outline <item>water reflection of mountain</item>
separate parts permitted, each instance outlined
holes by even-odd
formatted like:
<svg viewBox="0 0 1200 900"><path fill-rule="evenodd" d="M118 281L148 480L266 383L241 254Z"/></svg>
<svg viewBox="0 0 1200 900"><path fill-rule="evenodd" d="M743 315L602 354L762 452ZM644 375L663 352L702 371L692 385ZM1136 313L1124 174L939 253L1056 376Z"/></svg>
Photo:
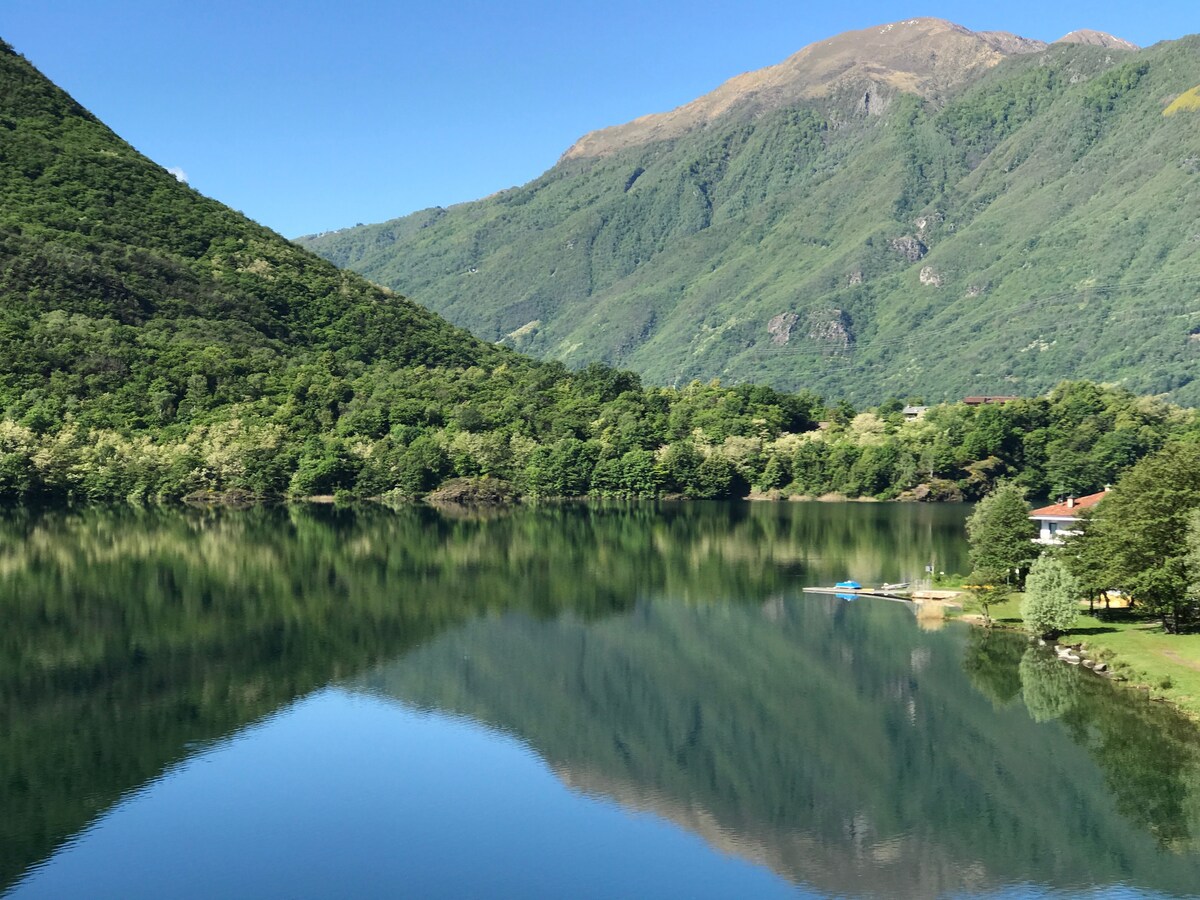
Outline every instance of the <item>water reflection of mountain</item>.
<svg viewBox="0 0 1200 900"><path fill-rule="evenodd" d="M1107 719L1076 705L1082 732L1033 720L1018 695L997 709L962 677L963 652L998 654L961 629L923 635L902 607L791 596L781 604L690 606L650 599L625 616L587 624L569 617L539 622L519 614L454 630L356 682L358 687L411 705L467 715L528 742L571 788L656 814L699 833L716 848L763 863L794 882L839 895L924 896L999 888L1020 880L1067 890L1126 883L1188 895L1200 881L1195 830L1195 733L1164 733L1150 704L1123 696ZM1124 758L1099 767L1091 750L1105 753L1116 738L1125 741ZM1025 642L997 634L1013 669L1020 662ZM1170 821L1144 820L1123 801L1133 796ZM1094 681L1079 690L1103 689L1111 707L1111 686ZM1150 778L1143 777L1157 765L1176 766ZM1000 677L998 664L976 680ZM1173 832L1166 842L1153 826Z"/></svg>
<svg viewBox="0 0 1200 900"><path fill-rule="evenodd" d="M190 753L328 682L403 651L456 624L491 611L521 609L538 616L604 616L623 610L646 592L664 592L698 602L717 597L755 597L791 582L809 562L846 554L889 573L895 559L921 560L936 546L957 546L958 519L953 510L908 508L892 519L865 505L817 508L704 504L583 506L526 510L483 520L456 520L426 509L383 510L269 509L170 512L121 509L44 514L12 512L0 520L0 807L0 889L115 802Z"/></svg>
<svg viewBox="0 0 1200 900"><path fill-rule="evenodd" d="M960 630L917 638L905 610L800 599L795 586L852 574L865 581L902 577L935 555L948 569L961 567L961 513L947 507L668 504L519 510L496 518L455 520L429 510L92 511L0 518L0 865L0 891L118 800L192 753L332 681L350 681L415 703L464 712L521 736L584 790L598 791L673 817L715 841L757 847L757 857L793 877L864 891L876 876L861 860L929 858L914 869L913 887L950 883L939 867L969 865L996 879L1020 853L1054 857L1060 845L1031 846L1076 806L1095 818L1081 848L1022 869L1074 878L1085 854L1095 852L1103 878L1146 869L1154 840L1142 823L1166 806L1115 813L1080 732L1068 740L1062 724L1035 726L1006 686L1020 657L986 652L973 678L1007 705L993 722L989 702L962 684ZM1021 834L980 837L961 806L981 790L1000 793L1001 825ZM892 772L933 790L892 797L879 785ZM1170 886L1191 859L1176 855L1147 880ZM1057 722L1088 731L1086 707L1076 701ZM1192 818L1178 813L1172 846L1184 846ZM1011 778L1032 765L1022 754L1050 756L1047 770ZM844 802L829 809L814 806L836 789ZM716 830L705 831L680 811L691 810ZM992 746L1016 734L1018 747Z"/></svg>

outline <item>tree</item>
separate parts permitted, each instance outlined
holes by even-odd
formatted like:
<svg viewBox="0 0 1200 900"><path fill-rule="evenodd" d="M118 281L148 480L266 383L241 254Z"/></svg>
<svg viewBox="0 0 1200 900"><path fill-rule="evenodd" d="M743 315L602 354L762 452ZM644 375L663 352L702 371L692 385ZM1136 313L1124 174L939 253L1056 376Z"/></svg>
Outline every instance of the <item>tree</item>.
<svg viewBox="0 0 1200 900"><path fill-rule="evenodd" d="M1003 588L998 586L981 573L976 573L971 576L971 583L966 586L967 593L980 608L983 615L984 622L989 628L991 624L990 611L990 605L1000 600L1005 592Z"/></svg>
<svg viewBox="0 0 1200 900"><path fill-rule="evenodd" d="M691 489L702 458L690 439L671 444L661 458L660 463L667 491L683 493Z"/></svg>
<svg viewBox="0 0 1200 900"><path fill-rule="evenodd" d="M703 459L697 468L694 482L688 495L704 499L727 499L743 497L747 492L749 486L731 462L723 457L714 454Z"/></svg>
<svg viewBox="0 0 1200 900"><path fill-rule="evenodd" d="M1041 556L1033 564L1027 578L1025 595L1021 607L1022 618L1028 630L1039 636L1051 638L1068 629L1073 625L1078 612L1079 585L1063 563L1054 556Z"/></svg>
<svg viewBox="0 0 1200 900"><path fill-rule="evenodd" d="M1018 586L1022 581L1024 573L1038 553L1034 540L1037 528L1029 517L1023 489L1011 482L1002 482L980 502L967 521L966 526L970 547L969 554L972 567L972 580L978 584L988 583L1000 584L1009 582L1010 576Z"/></svg>
<svg viewBox="0 0 1200 900"><path fill-rule="evenodd" d="M451 463L448 455L431 436L421 435L414 440L398 456L395 466L395 478L394 487L406 494L418 494L431 490L439 485L452 471Z"/></svg>
<svg viewBox="0 0 1200 900"><path fill-rule="evenodd" d="M659 494L661 487L661 479L655 456L652 452L640 449L633 449L621 456L622 483L629 496L653 497Z"/></svg>
<svg viewBox="0 0 1200 900"><path fill-rule="evenodd" d="M1176 632L1190 624L1195 612L1190 590L1188 534L1189 516L1200 507L1200 444L1172 443L1127 470L1089 520L1097 557L1105 560L1111 586L1123 588L1145 610L1160 617L1165 631Z"/></svg>
<svg viewBox="0 0 1200 900"><path fill-rule="evenodd" d="M322 494L331 494L338 490L352 488L363 463L362 459L356 456L340 441L334 440L324 444L313 442L300 459L298 467L291 479L288 493L298 496L306 496Z"/></svg>
<svg viewBox="0 0 1200 900"><path fill-rule="evenodd" d="M1200 597L1200 509L1194 509L1187 516L1186 551L1185 564L1188 581L1188 594L1193 600Z"/></svg>
<svg viewBox="0 0 1200 900"><path fill-rule="evenodd" d="M1107 605L1110 598L1108 592L1114 585L1109 568L1109 563L1099 530L1090 524L1101 506L1092 506L1080 511L1078 524L1073 533L1068 532L1057 556L1078 584L1079 595L1089 600L1089 610L1093 610L1097 599L1103 597Z"/></svg>
<svg viewBox="0 0 1200 900"><path fill-rule="evenodd" d="M787 463L779 454L771 454L767 460L759 480L759 489L766 491L781 488L789 481L790 476Z"/></svg>

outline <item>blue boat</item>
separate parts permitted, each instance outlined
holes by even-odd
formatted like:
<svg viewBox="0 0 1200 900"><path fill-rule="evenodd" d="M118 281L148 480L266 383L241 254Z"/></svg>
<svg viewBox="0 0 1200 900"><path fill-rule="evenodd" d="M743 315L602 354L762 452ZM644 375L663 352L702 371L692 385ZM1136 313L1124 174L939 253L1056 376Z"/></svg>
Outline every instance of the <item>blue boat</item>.
<svg viewBox="0 0 1200 900"><path fill-rule="evenodd" d="M838 589L851 590L857 591L862 589L862 587L858 582L851 580L839 582L834 587Z"/></svg>

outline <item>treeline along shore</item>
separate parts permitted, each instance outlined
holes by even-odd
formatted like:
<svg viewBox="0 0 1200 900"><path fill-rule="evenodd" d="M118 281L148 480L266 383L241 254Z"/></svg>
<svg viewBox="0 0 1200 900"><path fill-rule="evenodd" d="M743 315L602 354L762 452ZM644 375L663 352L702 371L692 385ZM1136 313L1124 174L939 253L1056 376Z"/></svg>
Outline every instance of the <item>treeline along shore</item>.
<svg viewBox="0 0 1200 900"><path fill-rule="evenodd" d="M1115 388L1083 382L1064 383L1045 397L1013 400L1001 405L940 404L909 420L899 400L859 413L846 404L828 407L812 394L784 394L766 387L694 383L681 389L644 387L634 375L595 365L573 373L558 365L499 359L492 368L362 367L298 364L285 370L261 397L222 401L220 378L213 388L193 384L162 413L160 422L110 411L105 398L49 397L0 423L0 497L7 503L174 500L196 495L418 497L457 477L504 482L524 497L737 498L753 492L770 497L838 495L882 499L977 500L1002 480L1015 481L1030 496L1062 496L1097 491L1142 458L1171 441L1193 441L1200 435L1196 412Z"/></svg>

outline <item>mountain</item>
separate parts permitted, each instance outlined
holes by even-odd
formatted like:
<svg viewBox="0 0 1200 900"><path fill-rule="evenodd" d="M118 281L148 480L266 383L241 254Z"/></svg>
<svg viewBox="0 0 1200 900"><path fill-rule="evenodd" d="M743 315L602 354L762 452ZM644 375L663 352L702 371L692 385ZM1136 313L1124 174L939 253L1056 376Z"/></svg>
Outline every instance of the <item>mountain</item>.
<svg viewBox="0 0 1200 900"><path fill-rule="evenodd" d="M1054 43L1074 43L1105 47L1123 50L1135 50L1139 49L1135 44L1110 34L1090 29L1083 29L1070 32Z"/></svg>
<svg viewBox="0 0 1200 900"><path fill-rule="evenodd" d="M7 45L0 42L0 360L0 432L0 498L35 493L44 477L55 477L66 491L77 494L85 475L27 471L36 443L69 433L58 446L95 442L92 429L185 436L189 429L232 419L283 427L277 413L285 406L328 418L339 397L320 397L321 384L337 373L373 364L393 368L436 365L462 368L508 357L404 298L336 268L232 210L201 195L140 154L49 81ZM100 493L137 491L141 476L126 471ZM295 434L312 434L313 427L300 426Z"/></svg>
<svg viewBox="0 0 1200 900"><path fill-rule="evenodd" d="M1119 390L1082 383L1059 386L1050 397L978 410L959 403L904 423L899 401L858 417L845 403L829 407L810 391L784 393L765 385L644 387L636 374L596 364L573 370L488 344L386 289L339 268L202 195L142 156L10 49L0 49L0 503L331 495L413 497L454 478L494 478L532 496L744 496L749 489L891 497L929 482L933 495L977 497L1001 476L1018 476L1033 491L1095 490L1171 436L1189 432L1195 417ZM734 261L731 248L762 249L743 231L750 215L766 242L781 234L761 212L737 211L718 198L735 186L757 183L790 202L789 183L819 185L800 165L726 172L720 179L698 161L692 175L648 169L627 195L636 199L642 222L601 231L603 239L643 241L648 270L670 273L685 304L705 298L688 297L685 280L706 264L715 290L740 265L760 264L761 255ZM784 353L763 360L793 360L805 328L852 360L849 347L872 339L863 328L867 291L903 276L907 264L896 249L935 247L953 222L927 215L922 237L886 240L868 233L880 259L861 263L861 294L800 326L794 312L768 322ZM596 216L576 192L623 175L631 151L563 164L566 175L528 206L484 206L496 231L582 204L554 245L570 244ZM669 334L667 307L625 297L626 321L597 305L597 331L635 326L639 315L663 316L644 353ZM602 237L588 236L589 256L570 250L554 281L570 286L601 277ZM778 133L808 135L807 150L796 150L820 160L828 131L811 111L776 112ZM710 177L718 200L706 214L680 186ZM739 241L730 248L729 272L722 272L701 253L723 234ZM796 259L825 251L795 243L776 256L786 276ZM742 150L750 162L764 142L749 125ZM1160 120L1186 127L1192 115L1188 102ZM810 225L779 204L778 224ZM699 139L724 141L722 125L696 132ZM535 260L536 234L513 244ZM711 329L713 353L735 332ZM1063 53L1102 57L1104 48L1064 48ZM657 214L669 225L661 235L645 230ZM791 379L819 381L789 361ZM767 310L780 301L758 282ZM471 257L502 258L479 243ZM916 122L921 107L900 93ZM1169 226L1182 212L1156 211ZM696 215L708 216L707 226L689 231ZM898 139L915 143L917 124ZM656 261L651 240L664 240Z"/></svg>
<svg viewBox="0 0 1200 900"><path fill-rule="evenodd" d="M865 112L870 110L871 93L902 91L933 99L1010 55L1044 50L1046 44L1003 32L976 33L941 19L921 18L848 33L810 45L778 65L735 77L710 93L669 113L645 116L627 124L597 131L583 137L565 153L564 159L608 155L625 148L675 138L727 116L744 121L816 98L860 98Z"/></svg>
<svg viewBox="0 0 1200 900"><path fill-rule="evenodd" d="M1065 377L1084 377L1200 404L1195 372L1200 345L1200 224L1200 136L1190 91L1200 85L1200 38L1193 36L1141 49L1099 32L1078 31L1049 46L1002 33L975 33L936 19L916 19L820 41L774 67L736 77L694 103L581 137L541 178L482 200L299 240L329 260L412 296L483 338L574 365L596 360L627 367L662 385L719 377L872 402L890 396L942 399L974 394L1038 394Z"/></svg>
<svg viewBox="0 0 1200 900"><path fill-rule="evenodd" d="M235 356L256 355L258 359L211 388L242 397L253 371L267 371L283 357L303 352L333 352L342 359L470 365L496 354L494 350L407 300L334 267L230 209L203 196L136 151L0 41L0 199L0 295L2 299L0 407L23 415L30 393L45 392L46 375L76 382L75 402L106 395L106 402L130 404L135 423L146 413L138 408L152 392L177 390L180 403L190 374L222 381L221 368ZM199 365L180 372L184 384L158 384L176 359L193 355Z"/></svg>
<svg viewBox="0 0 1200 900"><path fill-rule="evenodd" d="M406 299L333 265L187 186L122 140L7 45L0 42L0 502L169 498L227 492L268 495L424 493L450 477L492 476L518 481L535 492L588 493L591 469L604 460L615 491L655 492L654 455L701 405L736 402L721 418L721 433L773 437L814 427L814 397L785 397L769 389L680 393L644 390L634 375L596 366L574 373L483 342ZM689 472L726 492L739 483L729 463ZM622 458L652 480L622 481Z"/></svg>

